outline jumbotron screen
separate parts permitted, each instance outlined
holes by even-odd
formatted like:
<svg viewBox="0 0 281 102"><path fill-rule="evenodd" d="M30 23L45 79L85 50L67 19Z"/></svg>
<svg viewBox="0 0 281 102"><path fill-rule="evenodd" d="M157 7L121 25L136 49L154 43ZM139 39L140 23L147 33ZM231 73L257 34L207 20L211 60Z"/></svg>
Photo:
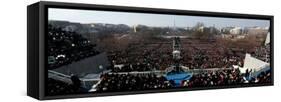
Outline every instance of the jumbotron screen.
<svg viewBox="0 0 281 102"><path fill-rule="evenodd" d="M231 87L253 85L260 85L272 83L272 70L270 66L270 35L270 20L246 18L215 17L209 16L180 15L170 14L148 13L96 10L74 9L54 8L48 8L48 23L46 39L47 48L46 52L47 56L47 75L45 89L48 96L80 94L90 93L95 94L104 93L140 91L152 90L185 89Z"/></svg>

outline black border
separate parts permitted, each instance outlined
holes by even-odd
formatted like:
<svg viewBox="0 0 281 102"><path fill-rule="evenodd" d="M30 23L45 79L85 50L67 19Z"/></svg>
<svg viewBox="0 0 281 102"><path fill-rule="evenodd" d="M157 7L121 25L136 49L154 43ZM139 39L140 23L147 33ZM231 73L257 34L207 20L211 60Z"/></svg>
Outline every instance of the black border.
<svg viewBox="0 0 281 102"><path fill-rule="evenodd" d="M217 12L195 11L182 10L168 9L150 8L132 7L119 6L105 5L99 5L75 3L70 3L54 2L40 1L39 4L40 5L39 10L39 32L40 34L39 39L39 43L41 47L39 45L39 62L40 66L39 73L39 99L52 99L73 98L90 97L105 96L122 95L137 94L152 93L167 92L184 91L199 90L214 89L237 88L249 87L258 86L270 86L274 85L274 75L273 71L274 67L273 60L274 60L273 55L273 50L274 52L273 45L273 34L274 36L273 27L274 29L273 21L274 17L271 15L263 15L249 14L227 13ZM128 12L149 13L160 14L183 15L202 16L215 17L236 18L259 19L266 20L270 20L270 36L271 60L270 64L272 76L272 83L258 84L233 85L229 86L202 87L200 88L185 88L165 89L149 90L137 91L123 92L101 93L97 93L93 94L93 93L82 94L70 95L48 96L45 95L45 86L47 74L48 74L45 68L47 64L45 58L47 54L45 50L47 46L47 44L45 40L47 31L48 23L48 8L58 8L73 9L94 10L115 11Z"/></svg>

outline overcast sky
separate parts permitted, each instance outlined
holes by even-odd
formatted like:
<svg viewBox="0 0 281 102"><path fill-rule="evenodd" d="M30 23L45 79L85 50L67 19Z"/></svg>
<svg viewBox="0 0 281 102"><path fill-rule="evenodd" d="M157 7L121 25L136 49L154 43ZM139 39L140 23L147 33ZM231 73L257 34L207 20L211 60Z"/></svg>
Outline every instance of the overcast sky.
<svg viewBox="0 0 281 102"><path fill-rule="evenodd" d="M207 26L211 26L215 25L217 27L235 26L242 27L251 27L255 26L264 27L269 27L271 21L267 20L243 19L231 18L212 17L192 16L173 15L163 14L138 13L119 12L103 11L88 10L68 9L63 9L51 8L50 7L48 16L49 20L61 20L73 22L86 23L100 23L121 24L126 24L130 26L136 25L140 24L150 26L172 27L174 24L174 19L176 27L190 27L194 26L197 22L202 22Z"/></svg>

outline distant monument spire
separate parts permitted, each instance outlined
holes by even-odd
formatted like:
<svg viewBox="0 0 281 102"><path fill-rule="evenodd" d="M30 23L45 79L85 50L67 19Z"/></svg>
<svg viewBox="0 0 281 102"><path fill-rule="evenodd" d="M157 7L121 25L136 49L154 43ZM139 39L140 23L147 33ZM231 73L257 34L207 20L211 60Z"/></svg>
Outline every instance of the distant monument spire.
<svg viewBox="0 0 281 102"><path fill-rule="evenodd" d="M173 28L175 31L176 27L175 22L175 18L174 16L174 20L173 25L174 23Z"/></svg>
<svg viewBox="0 0 281 102"><path fill-rule="evenodd" d="M172 34L176 35L176 23L175 18L174 16L173 25L173 30L172 28L173 33Z"/></svg>
<svg viewBox="0 0 281 102"><path fill-rule="evenodd" d="M135 33L137 32L136 27L136 25L133 25L134 34Z"/></svg>

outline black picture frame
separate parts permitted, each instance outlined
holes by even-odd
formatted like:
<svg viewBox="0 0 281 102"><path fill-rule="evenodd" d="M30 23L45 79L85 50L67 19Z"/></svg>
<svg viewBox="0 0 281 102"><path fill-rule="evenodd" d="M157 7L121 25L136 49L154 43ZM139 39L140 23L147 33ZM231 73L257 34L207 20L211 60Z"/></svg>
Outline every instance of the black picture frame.
<svg viewBox="0 0 281 102"><path fill-rule="evenodd" d="M249 14L227 13L217 12L195 11L182 10L166 9L153 8L131 7L119 6L105 5L85 4L77 3L73 3L53 2L41 1L36 3L32 4L27 7L27 27L28 25L27 32L27 95L35 98L41 100L53 99L70 98L92 97L103 96L121 95L136 94L152 93L167 92L184 91L199 90L216 89L233 88L237 88L259 86L270 86L274 85L274 51L274 18L272 15L263 15ZM225 86L208 87L196 88L179 88L171 89L145 90L141 91L119 92L105 93L101 93L91 94L93 93L85 94L70 95L50 96L45 96L45 88L47 73L46 68L46 59L45 61L46 53L46 35L48 24L48 8L58 8L73 9L96 10L112 11L133 12L146 13L161 14L184 15L200 16L215 17L236 18L259 19L266 20L270 20L270 37L271 41L270 46L271 51L270 56L271 60L270 61L270 65L272 76L272 83L262 84L253 84Z"/></svg>

